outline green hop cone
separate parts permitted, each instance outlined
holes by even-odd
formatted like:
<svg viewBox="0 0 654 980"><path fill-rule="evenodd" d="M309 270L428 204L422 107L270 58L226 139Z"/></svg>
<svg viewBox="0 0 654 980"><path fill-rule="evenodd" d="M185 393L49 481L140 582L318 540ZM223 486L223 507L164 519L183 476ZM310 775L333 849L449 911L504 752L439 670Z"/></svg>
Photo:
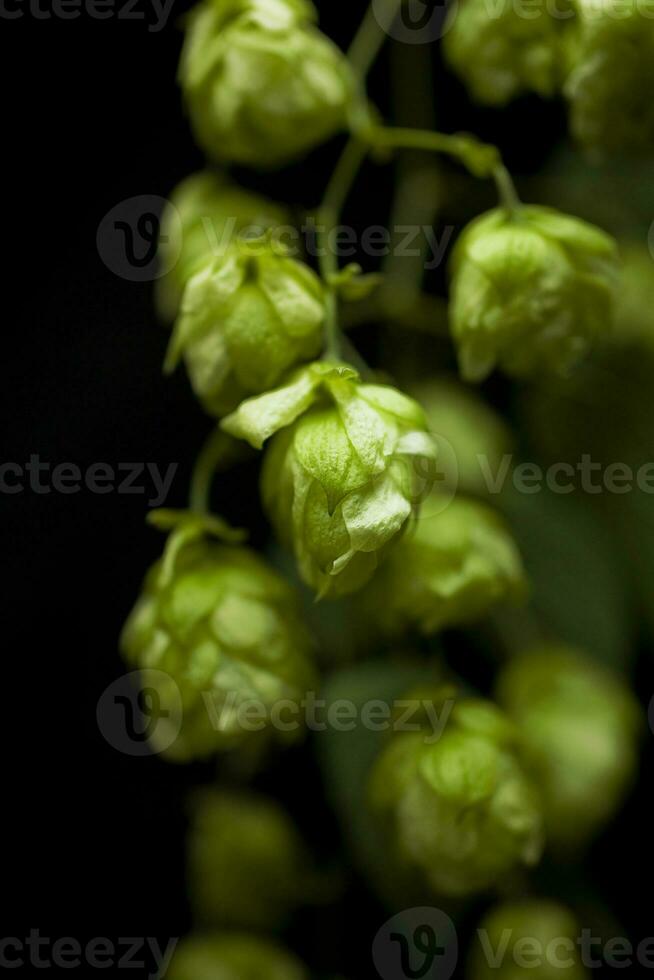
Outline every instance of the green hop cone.
<svg viewBox="0 0 654 980"><path fill-rule="evenodd" d="M552 901L535 899L523 899L518 902L509 902L496 906L485 916L476 932L466 974L466 980L546 980L589 980L589 974L582 962L578 942L580 930L574 914L566 907Z"/></svg>
<svg viewBox="0 0 654 980"><path fill-rule="evenodd" d="M371 577L387 547L399 538L419 504L421 493L432 478L436 447L427 432L425 416L417 403L389 386L362 383L354 369L320 361L295 373L286 384L274 391L246 402L221 424L227 432L260 448L267 438L277 432L266 455L262 475L263 503L280 539L294 552L303 580L322 596L340 596L358 589Z"/></svg>
<svg viewBox="0 0 654 980"><path fill-rule="evenodd" d="M548 647L516 659L508 665L498 679L498 699L520 729L531 771L541 791L548 838L554 844L572 849L583 845L611 819L621 803L634 775L637 763L638 705L629 690L617 676L575 651L561 647Z"/></svg>
<svg viewBox="0 0 654 980"><path fill-rule="evenodd" d="M510 721L490 702L474 699L456 701L439 738L429 727L418 733L397 733L375 762L370 783L370 800L388 838L390 850L402 864L420 870L436 894L462 896L490 888L518 866L536 864L542 849L542 823L537 794L528 780L519 760L517 731ZM436 692L432 698L441 719L451 691Z"/></svg>
<svg viewBox="0 0 654 980"><path fill-rule="evenodd" d="M571 2L564 0L557 6L556 17L551 14L551 5L544 0L530 1L524 8L515 0L504 0L491 4L486 0L465 0L452 6L444 38L444 50L447 61L466 84L473 98L482 104L501 105L526 92L533 91L545 97L553 96L563 83L565 62L564 30L573 15Z"/></svg>
<svg viewBox="0 0 654 980"><path fill-rule="evenodd" d="M610 236L586 222L540 206L522 206L515 213L499 207L479 217L464 230L455 248L451 262L452 290L450 309L451 330L457 347L461 372L467 381L481 381L498 365L510 375L525 376L536 373L565 374L610 332L619 265L616 244Z"/></svg>
<svg viewBox="0 0 654 980"><path fill-rule="evenodd" d="M310 655L311 642L299 618L292 589L253 552L234 543L234 534L216 519L175 512L155 511L152 521L165 528L174 528L168 539L163 558L152 567L145 580L144 589L123 630L121 645L125 658L139 669L157 672L169 679L158 692L163 711L171 710L180 696L183 710L179 735L166 752L174 761L183 761L238 747L272 729L269 723L269 710L279 701L299 702L315 681ZM278 732L279 738L293 738L293 733ZM247 706L256 707L256 713L247 714ZM212 536L233 542L212 541Z"/></svg>
<svg viewBox="0 0 654 980"><path fill-rule="evenodd" d="M210 928L245 928L271 932L284 926L295 908L308 896L312 867L303 842L286 812L274 801L253 794L206 790L194 802L188 845L188 873L190 893L197 921Z"/></svg>
<svg viewBox="0 0 654 980"><path fill-rule="evenodd" d="M504 457L512 453L513 443L512 435L504 421L474 390L449 377L437 377L410 387L409 393L423 406L432 433L438 445L439 485L450 491L459 490L467 494L486 495L489 491L488 474L499 473Z"/></svg>
<svg viewBox="0 0 654 980"><path fill-rule="evenodd" d="M269 389L278 382L285 371L300 361L314 357L322 346L325 311L325 296L320 280L306 265L283 254L269 242L258 240L234 245L195 275L187 284L166 360L166 370L171 372L183 357L195 393L209 413L218 416L232 409L246 396Z"/></svg>
<svg viewBox="0 0 654 980"><path fill-rule="evenodd" d="M441 504L436 494L424 504L421 517L388 557L365 592L364 601L371 621L386 633L397 635L413 625L425 634L431 634L447 627L463 625L487 614L494 605L503 601L517 601L525 595L526 581L520 555L508 529L499 515L483 504L460 498Z"/></svg>
<svg viewBox="0 0 654 980"><path fill-rule="evenodd" d="M651 96L654 85L654 2L650 0L577 0L578 20L569 48L570 73L565 84L565 93L570 103L572 132L582 145L593 150L622 153L648 150L654 140L654 101Z"/></svg>
<svg viewBox="0 0 654 980"><path fill-rule="evenodd" d="M166 322L171 322L177 315L184 289L188 281L219 253L236 236L247 232L263 234L266 230L288 223L288 216L283 208L236 185L223 174L206 170L189 176L174 189L162 214L158 255L161 268L169 271L156 281L156 303L160 317Z"/></svg>
<svg viewBox="0 0 654 980"><path fill-rule="evenodd" d="M290 953L274 942L246 933L218 933L191 936L180 943L165 974L166 980L308 980L308 973L302 964Z"/></svg>
<svg viewBox="0 0 654 980"><path fill-rule="evenodd" d="M348 112L355 88L349 64L341 51L315 27L316 12L309 0L203 0L190 15L180 66L179 77L196 141L211 158L265 168L279 165L296 158L346 127Z"/></svg>

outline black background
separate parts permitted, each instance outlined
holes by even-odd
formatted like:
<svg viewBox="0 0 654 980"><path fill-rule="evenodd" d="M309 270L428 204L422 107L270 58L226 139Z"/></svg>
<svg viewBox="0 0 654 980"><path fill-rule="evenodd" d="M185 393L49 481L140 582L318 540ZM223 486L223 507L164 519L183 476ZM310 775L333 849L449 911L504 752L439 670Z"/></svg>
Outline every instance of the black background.
<svg viewBox="0 0 654 980"><path fill-rule="evenodd" d="M49 464L146 461L179 464L168 505L183 507L192 461L210 427L180 375L165 381L160 370L167 337L153 316L151 287L119 279L103 264L95 244L100 219L119 201L140 194L166 195L179 180L202 164L182 114L174 76L182 37L175 23L186 7L176 2L170 22L157 34L140 20L38 19L24 6L24 17L0 23L3 122L2 243L2 458L24 464L33 453ZM105 742L96 725L95 706L105 687L123 672L115 641L147 566L161 547L156 534L144 526L148 495L96 495L84 490L76 494L1 494L5 621L3 652L3 849L4 935L25 936L31 927L53 937L177 936L189 927L183 876L184 799L188 788L212 777L212 766L174 767L158 759L129 759ZM652 871L649 805L645 785L591 855L591 877L636 940L652 933L648 884ZM527 101L502 114L473 112L451 78L443 85L439 73L439 116L443 128L468 128L500 141L517 174L536 170L564 130L562 108ZM319 964L326 972L339 967L341 943L357 944L349 976L369 976L369 941L383 919L374 906L364 915L359 885L354 884L349 909L303 925L295 939L309 960L312 948L330 949L334 961ZM287 770L270 773L262 784L280 786L306 832L327 855L338 846L335 830L319 801L319 784L295 786ZM339 146L334 144L284 175L250 182L304 207L315 206ZM371 169L352 203L352 219L377 223L387 207L391 174ZM366 5L321 3L322 25L341 44L347 43ZM234 521L257 506L254 478L244 492L240 483L225 482L220 504ZM383 59L372 84L384 106ZM643 656L643 691L652 675Z"/></svg>

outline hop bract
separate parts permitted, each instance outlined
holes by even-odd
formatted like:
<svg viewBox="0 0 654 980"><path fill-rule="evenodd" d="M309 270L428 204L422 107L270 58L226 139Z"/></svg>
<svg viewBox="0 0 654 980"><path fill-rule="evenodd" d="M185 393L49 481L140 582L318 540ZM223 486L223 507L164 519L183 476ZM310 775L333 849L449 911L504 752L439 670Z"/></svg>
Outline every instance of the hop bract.
<svg viewBox="0 0 654 980"><path fill-rule="evenodd" d="M366 592L366 605L372 621L391 634L398 634L410 626L416 626L426 635L447 627L464 624L484 615L498 602L519 599L525 593L526 583L520 555L507 527L499 516L487 506L462 498L456 498L431 512L431 500L427 500L420 518L389 556ZM432 500L437 506L439 498L437 493Z"/></svg>
<svg viewBox="0 0 654 980"><path fill-rule="evenodd" d="M308 980L308 974L303 965L290 953L273 941L248 933L212 933L191 936L179 943L165 975L167 980L236 980Z"/></svg>
<svg viewBox="0 0 654 980"><path fill-rule="evenodd" d="M189 176L175 188L162 215L159 246L160 267L169 271L156 282L156 303L161 318L168 322L176 318L184 289L188 281L217 255L239 234L262 235L267 229L287 223L288 218L283 208L239 187L222 174L207 170Z"/></svg>
<svg viewBox="0 0 654 980"><path fill-rule="evenodd" d="M447 60L467 85L474 99L485 104L502 105L527 91L534 91L543 96L553 96L563 82L564 64L563 31L573 15L571 2L564 0L557 6L556 17L551 14L551 5L542 0L527 3L524 10L518 0L505 0L489 5L488 0L467 0L452 7L448 29L444 37L444 49Z"/></svg>
<svg viewBox="0 0 654 980"><path fill-rule="evenodd" d="M205 926L216 928L230 927L272 931L285 925L293 909L307 896L307 877L311 872L311 864L302 840L286 812L274 801L253 794L206 790L195 801L188 843L188 872L191 897L197 920Z"/></svg>
<svg viewBox="0 0 654 980"><path fill-rule="evenodd" d="M260 447L269 436L278 431L265 458L262 479L263 502L281 540L293 549L303 579L322 596L341 595L358 589L371 577L388 545L397 539L418 506L424 487L432 479L435 447L426 430L426 421L420 405L391 387L362 383L354 370L321 361L297 372L283 387L245 403L222 424L229 433Z"/></svg>
<svg viewBox="0 0 654 980"><path fill-rule="evenodd" d="M466 975L467 980L525 980L530 977L534 980L589 980L590 974L583 965L578 941L581 935L580 927L571 911L564 906L548 900L523 898L519 901L503 903L491 909L477 929ZM489 955L489 950L503 950L499 964Z"/></svg>
<svg viewBox="0 0 654 980"><path fill-rule="evenodd" d="M398 733L376 761L371 778L370 801L386 833L392 851L400 862L421 871L435 892L445 895L465 895L490 887L517 866L535 864L542 850L542 822L537 796L519 761L517 732L511 722L491 703L474 699L455 702L444 729L436 741L432 730ZM443 713L446 695L435 692L433 699Z"/></svg>
<svg viewBox="0 0 654 980"><path fill-rule="evenodd" d="M180 80L196 141L212 158L261 167L275 166L298 156L344 128L354 87L348 63L341 51L314 26L315 10L309 0L203 0L190 16L180 67Z"/></svg>
<svg viewBox="0 0 654 980"><path fill-rule="evenodd" d="M616 812L634 775L637 759L638 706L630 692L619 678L574 650L553 647L540 650L516 659L505 670L498 681L498 698L520 729L532 772L541 792L549 840L560 845L577 846L589 840Z"/></svg>
<svg viewBox="0 0 654 980"><path fill-rule="evenodd" d="M617 249L614 239L588 223L540 206L523 206L514 213L500 207L473 221L462 233L452 256L451 330L457 346L461 372L468 381L482 381L497 365L511 375L523 376L539 372L565 374L611 329L618 268Z"/></svg>
<svg viewBox="0 0 654 980"><path fill-rule="evenodd" d="M186 286L166 361L166 370L172 370L183 356L194 392L209 413L219 416L232 409L247 395L268 389L278 382L285 371L299 361L313 358L321 349L325 307L324 291L318 278L306 265L283 254L269 242L259 240L235 244L194 276Z"/></svg>
<svg viewBox="0 0 654 980"><path fill-rule="evenodd" d="M155 511L160 526L178 525L168 539L163 558L150 569L140 597L124 628L121 646L126 659L139 668L159 672L168 679L159 692L163 712L167 710L174 696L182 699L183 717L179 736L167 751L171 758L182 761L236 747L275 729L270 724L269 711L279 700L299 701L314 682L309 639L298 616L294 595L288 584L251 551L243 547L211 540L211 536L230 536L214 519ZM242 714L243 704L256 705L256 719ZM289 739L294 733L274 732Z"/></svg>
<svg viewBox="0 0 654 980"><path fill-rule="evenodd" d="M600 151L625 152L648 149L654 139L654 102L652 95L654 84L654 5L648 0L577 0L578 18L570 47L571 71L564 88L571 107L571 124L574 135L586 147Z"/></svg>

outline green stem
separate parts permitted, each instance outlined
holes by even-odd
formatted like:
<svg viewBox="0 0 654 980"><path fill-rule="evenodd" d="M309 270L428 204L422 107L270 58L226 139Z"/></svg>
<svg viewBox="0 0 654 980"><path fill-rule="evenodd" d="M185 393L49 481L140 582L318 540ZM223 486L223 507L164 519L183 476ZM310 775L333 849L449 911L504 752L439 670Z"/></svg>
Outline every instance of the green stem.
<svg viewBox="0 0 654 980"><path fill-rule="evenodd" d="M365 79L388 36L387 29L392 23L400 10L403 0L379 0L369 6L365 16L348 50L347 55L349 61L359 79Z"/></svg>
<svg viewBox="0 0 654 980"><path fill-rule="evenodd" d="M338 272L339 268L337 255L331 244L329 237L330 233L338 224L342 210L361 166L367 153L367 146L358 138L353 135L348 142L338 162L326 189L324 197L318 213L317 239L320 271L327 289L326 310L326 339L325 352L327 357L336 359L340 357L340 340L338 322L338 307L336 293L331 281Z"/></svg>
<svg viewBox="0 0 654 980"><path fill-rule="evenodd" d="M476 138L466 134L446 134L424 130L386 127L376 127L368 134L374 149L411 149L442 153L459 160L476 178L494 178L502 205L512 212L519 208L520 202L511 177L503 163L498 149L493 145L480 142Z"/></svg>
<svg viewBox="0 0 654 980"><path fill-rule="evenodd" d="M520 200L518 196L511 176L504 164L499 163L493 172L493 177L495 181L499 197L502 204L510 213L515 213L520 207Z"/></svg>
<svg viewBox="0 0 654 980"><path fill-rule="evenodd" d="M319 212L318 239L321 275L328 289L326 305L326 356L339 359L341 346L338 322L338 305L336 293L330 281L338 271L338 257L330 247L329 233L338 223L345 202L368 151L368 145L355 134L367 132L370 127L370 115L365 88L365 80L387 37L384 25L391 25L404 0L377 0L376 4L370 4L347 53L348 58L359 85L359 95L351 121L351 129L353 134L347 144L328 185Z"/></svg>
<svg viewBox="0 0 654 980"><path fill-rule="evenodd" d="M220 469L225 469L238 455L242 447L238 442L217 427L210 433L201 450L196 460L192 475L189 496L189 510L199 514L207 514L211 511L209 501L212 482L216 472Z"/></svg>

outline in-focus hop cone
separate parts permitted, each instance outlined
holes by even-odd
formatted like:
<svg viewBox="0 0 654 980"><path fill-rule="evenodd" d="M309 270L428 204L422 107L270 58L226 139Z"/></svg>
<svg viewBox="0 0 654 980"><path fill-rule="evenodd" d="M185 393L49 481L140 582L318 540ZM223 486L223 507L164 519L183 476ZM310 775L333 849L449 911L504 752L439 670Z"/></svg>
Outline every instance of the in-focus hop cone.
<svg viewBox="0 0 654 980"><path fill-rule="evenodd" d="M288 225L290 220L285 208L237 185L223 172L208 169L191 175L173 189L161 217L158 256L160 268L166 272L156 281L156 304L160 318L167 323L174 321L178 313L184 289L189 280L214 259L221 256L239 238L246 240L262 236L268 231Z"/></svg>
<svg viewBox="0 0 654 980"><path fill-rule="evenodd" d="M220 416L233 409L245 397L268 389L277 384L288 369L317 355L322 347L325 316L325 295L320 280L307 265L287 255L278 245L264 237L235 243L195 274L186 284L166 360L166 370L172 371L181 359L185 363L194 392L210 414Z"/></svg>
<svg viewBox="0 0 654 980"><path fill-rule="evenodd" d="M154 511L153 522L171 530L163 556L149 571L142 593L123 630L121 645L125 658L136 667L162 678L158 693L163 713L181 697L183 711L178 738L165 750L169 759L184 761L243 746L251 740L275 737L289 741L302 735L300 700L315 684L310 639L300 619L292 587L253 552L237 543L238 536L217 519L176 512ZM281 701L298 704L297 727L290 731L271 724L271 710Z"/></svg>
<svg viewBox="0 0 654 980"><path fill-rule="evenodd" d="M497 366L509 374L520 377L541 374L566 375L593 347L608 336L612 327L619 268L616 243L609 235L583 221L541 206L521 206L514 211L499 207L475 219L463 232L452 255L450 322L463 377L469 381L481 381Z"/></svg>
<svg viewBox="0 0 654 980"><path fill-rule="evenodd" d="M264 505L281 541L293 551L303 580L321 596L336 596L355 591L368 581L391 545L397 542L418 508L423 487L437 450L428 433L425 415L417 403L389 386L362 383L356 371L349 367L320 361L296 372L278 389L245 402L221 424L227 432L259 448L274 434L263 465L262 490Z"/></svg>

